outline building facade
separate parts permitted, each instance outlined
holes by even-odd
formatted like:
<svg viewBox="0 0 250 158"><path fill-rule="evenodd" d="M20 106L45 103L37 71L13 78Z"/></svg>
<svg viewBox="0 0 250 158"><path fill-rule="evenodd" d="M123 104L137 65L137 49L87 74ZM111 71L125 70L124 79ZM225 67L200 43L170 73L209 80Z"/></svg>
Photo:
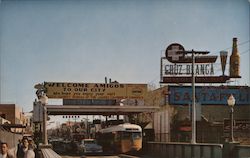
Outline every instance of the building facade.
<svg viewBox="0 0 250 158"><path fill-rule="evenodd" d="M5 119L10 121L12 125L13 124L21 124L23 123L23 119L24 117L22 111L22 109L16 105L14 104L0 104L0 113L1 117Z"/></svg>
<svg viewBox="0 0 250 158"><path fill-rule="evenodd" d="M9 121L8 124L15 126L15 125L19 125L23 126L24 125L25 127L26 118L23 113L21 108L15 104L0 104L0 114L1 118L2 118ZM12 132L23 133L25 132L25 129L21 128L14 127L16 128L11 128L11 130Z"/></svg>
<svg viewBox="0 0 250 158"><path fill-rule="evenodd" d="M236 101L234 108L234 132L235 140L241 142L241 144L250 144L250 87L242 86L234 87L236 86L220 86L216 87L206 86L197 87L196 96L196 115L197 142L210 143L222 143L228 140L229 134L229 123L230 109L227 103L228 94L234 94ZM176 86L172 87L170 86L166 86L150 92L150 96L146 103L148 105L161 106L161 111L154 113L153 122L154 126L153 126L155 134L155 141L163 141L190 142L191 138L191 111L192 113L191 104L192 92L190 87Z"/></svg>

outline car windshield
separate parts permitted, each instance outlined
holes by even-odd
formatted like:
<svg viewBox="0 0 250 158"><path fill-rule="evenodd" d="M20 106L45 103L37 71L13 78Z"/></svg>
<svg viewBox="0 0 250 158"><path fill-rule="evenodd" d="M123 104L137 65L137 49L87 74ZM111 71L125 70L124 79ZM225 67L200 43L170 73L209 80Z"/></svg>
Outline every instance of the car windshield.
<svg viewBox="0 0 250 158"><path fill-rule="evenodd" d="M96 144L96 140L83 140L83 143L86 144Z"/></svg>

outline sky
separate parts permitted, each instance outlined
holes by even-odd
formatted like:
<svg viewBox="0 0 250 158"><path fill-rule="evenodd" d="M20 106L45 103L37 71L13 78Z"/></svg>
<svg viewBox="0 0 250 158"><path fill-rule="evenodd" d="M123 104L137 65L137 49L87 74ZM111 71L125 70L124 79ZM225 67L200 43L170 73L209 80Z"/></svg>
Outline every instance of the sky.
<svg viewBox="0 0 250 158"><path fill-rule="evenodd" d="M220 50L226 50L231 54L232 41L233 37L238 37L238 48L241 59L241 79L231 84L244 85L250 85L250 50L249 33L250 4L248 0L209 0L126 0L41 0L0 0L0 103L13 103L23 108L23 111L31 111L33 107L33 102L36 98L34 84L46 82L70 82L103 83L105 76L121 83L144 83L158 86L160 79L160 59L168 45L176 42L184 46L185 50L207 50L213 55L219 55Z"/></svg>

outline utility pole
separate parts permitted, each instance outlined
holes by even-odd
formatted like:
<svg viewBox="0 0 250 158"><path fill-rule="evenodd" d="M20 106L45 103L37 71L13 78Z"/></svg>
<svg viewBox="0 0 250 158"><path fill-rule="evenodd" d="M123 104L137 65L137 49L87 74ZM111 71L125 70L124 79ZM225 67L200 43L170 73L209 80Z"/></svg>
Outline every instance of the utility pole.
<svg viewBox="0 0 250 158"><path fill-rule="evenodd" d="M178 53L191 54L192 56L192 131L191 144L196 144L196 106L195 102L196 104L195 89L195 74L194 70L195 64L195 55L198 54L204 55L210 53L207 51L194 51L193 49L190 51L178 51Z"/></svg>
<svg viewBox="0 0 250 158"><path fill-rule="evenodd" d="M196 110L195 101L196 103L195 96L195 77L194 73L195 59L194 52L192 49L192 137L191 142L192 144L196 144Z"/></svg>

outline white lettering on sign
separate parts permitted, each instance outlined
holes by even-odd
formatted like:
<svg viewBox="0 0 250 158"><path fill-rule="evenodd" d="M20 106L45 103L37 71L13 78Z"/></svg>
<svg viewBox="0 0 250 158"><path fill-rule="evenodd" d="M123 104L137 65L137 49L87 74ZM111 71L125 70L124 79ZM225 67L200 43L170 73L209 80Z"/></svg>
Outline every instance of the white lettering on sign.
<svg viewBox="0 0 250 158"><path fill-rule="evenodd" d="M192 71L192 65L188 64L187 65L179 64L168 64L166 65L165 66L165 75L191 75ZM194 74L197 75L214 75L214 67L212 63L208 63L210 64L199 64L195 65L194 70Z"/></svg>

